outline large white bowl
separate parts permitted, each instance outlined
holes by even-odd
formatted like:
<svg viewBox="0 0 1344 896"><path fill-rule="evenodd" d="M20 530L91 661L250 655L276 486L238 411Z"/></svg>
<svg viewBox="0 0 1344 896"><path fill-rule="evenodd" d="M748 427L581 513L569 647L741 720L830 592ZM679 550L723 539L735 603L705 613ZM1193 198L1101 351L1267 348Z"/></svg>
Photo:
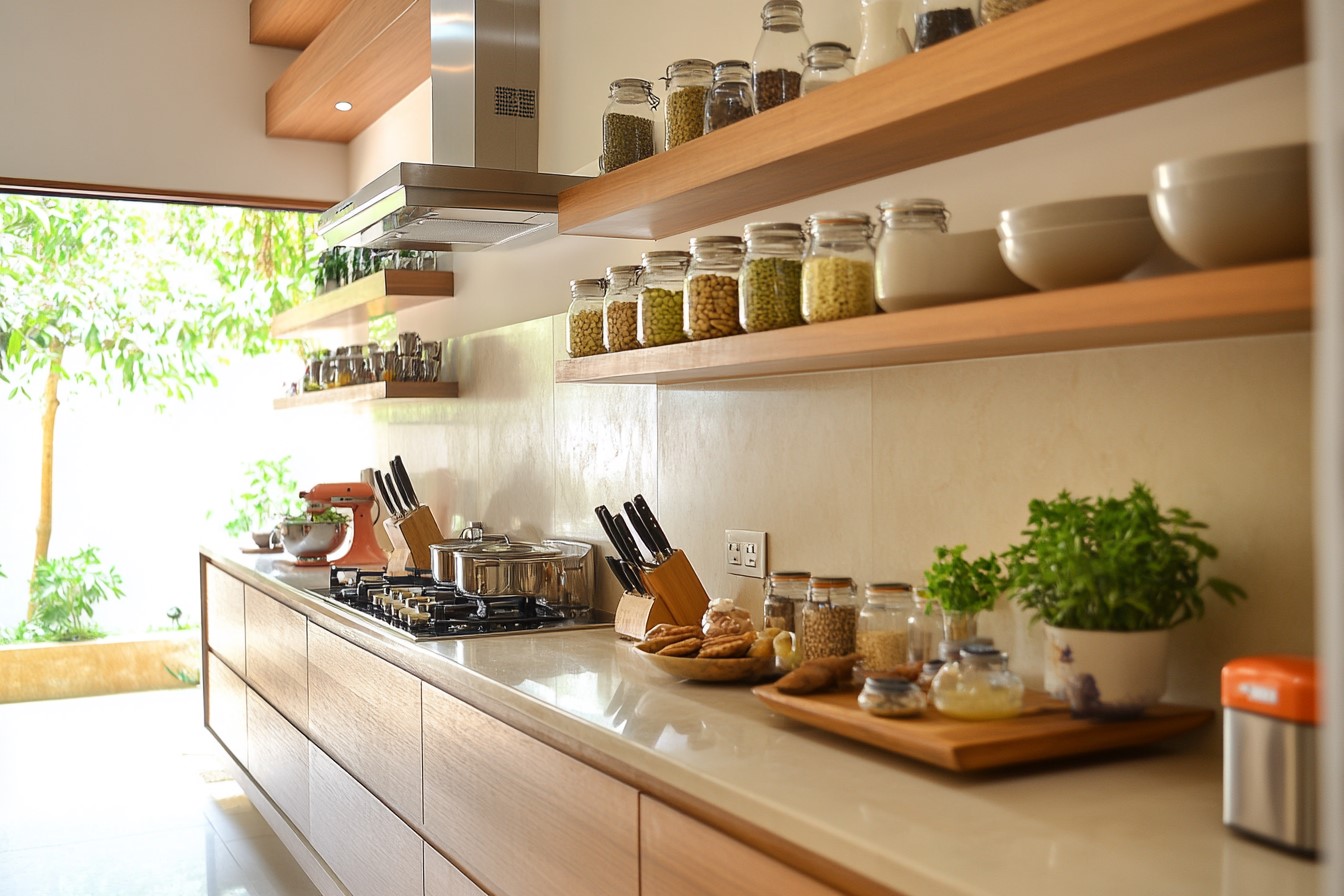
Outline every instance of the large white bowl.
<svg viewBox="0 0 1344 896"><path fill-rule="evenodd" d="M1305 144L1190 160L1173 161L1157 166L1153 174L1156 188L1149 198L1152 215L1165 242L1179 255L1199 267L1209 269L1311 255L1308 161Z"/></svg>
<svg viewBox="0 0 1344 896"><path fill-rule="evenodd" d="M1063 289L1119 280L1142 265L1161 243L1152 218L1145 216L1005 234L1001 227L999 249L1010 272L1040 290Z"/></svg>
<svg viewBox="0 0 1344 896"><path fill-rule="evenodd" d="M998 228L1001 237L1011 236L1019 232L1121 219L1128 219L1149 215L1147 197L1142 194L1126 194L1053 202L1004 210L1000 212Z"/></svg>
<svg viewBox="0 0 1344 896"><path fill-rule="evenodd" d="M997 232L993 229L954 234L896 231L884 235L879 243L876 270L877 303L884 311L891 312L971 300L1029 292L1032 288L1007 269L999 250Z"/></svg>

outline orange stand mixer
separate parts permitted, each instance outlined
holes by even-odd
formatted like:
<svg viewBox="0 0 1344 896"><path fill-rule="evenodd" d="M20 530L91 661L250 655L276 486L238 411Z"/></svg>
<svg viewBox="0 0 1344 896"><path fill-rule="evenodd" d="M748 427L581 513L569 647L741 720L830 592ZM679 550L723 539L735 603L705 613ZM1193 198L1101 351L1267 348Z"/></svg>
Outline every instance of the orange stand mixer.
<svg viewBox="0 0 1344 896"><path fill-rule="evenodd" d="M350 546L346 553L329 561L332 565L386 567L388 560L388 554L380 548L377 542L371 508L376 504L372 487L364 482L348 482L344 483L321 483L306 491L301 491L298 495L306 501L306 510L311 514L319 513L329 508L334 508L351 511L353 530Z"/></svg>

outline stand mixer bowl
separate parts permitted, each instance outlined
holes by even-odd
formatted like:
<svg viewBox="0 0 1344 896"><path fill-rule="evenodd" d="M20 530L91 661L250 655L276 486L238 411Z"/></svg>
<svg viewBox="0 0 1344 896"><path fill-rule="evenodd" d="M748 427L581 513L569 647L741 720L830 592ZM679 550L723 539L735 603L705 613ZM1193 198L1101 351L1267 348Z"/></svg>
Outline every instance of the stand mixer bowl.
<svg viewBox="0 0 1344 896"><path fill-rule="evenodd" d="M326 563L326 556L340 546L346 535L348 527L348 522L316 522L293 520L281 521L279 528L281 539L286 551L297 558L301 565L320 565Z"/></svg>

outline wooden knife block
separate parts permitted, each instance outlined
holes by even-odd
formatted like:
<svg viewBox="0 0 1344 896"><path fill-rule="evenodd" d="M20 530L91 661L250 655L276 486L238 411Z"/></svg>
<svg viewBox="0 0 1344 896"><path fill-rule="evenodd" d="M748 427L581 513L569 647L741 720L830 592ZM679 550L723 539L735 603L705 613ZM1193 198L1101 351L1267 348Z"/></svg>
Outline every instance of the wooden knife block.
<svg viewBox="0 0 1344 896"><path fill-rule="evenodd" d="M684 552L676 550L669 559L654 569L641 571L644 584L652 597L626 592L617 607L615 627L618 634L636 640L642 640L649 628L662 623L699 626L704 612L708 609L709 597Z"/></svg>
<svg viewBox="0 0 1344 896"><path fill-rule="evenodd" d="M424 505L420 506L399 518L390 521L398 530L409 553L409 566L421 571L432 570L430 545L444 541L442 535L430 509Z"/></svg>
<svg viewBox="0 0 1344 896"><path fill-rule="evenodd" d="M394 576L408 575L408 567L412 563L408 546L395 518L388 518L383 520L383 526L391 545L387 567L387 575Z"/></svg>

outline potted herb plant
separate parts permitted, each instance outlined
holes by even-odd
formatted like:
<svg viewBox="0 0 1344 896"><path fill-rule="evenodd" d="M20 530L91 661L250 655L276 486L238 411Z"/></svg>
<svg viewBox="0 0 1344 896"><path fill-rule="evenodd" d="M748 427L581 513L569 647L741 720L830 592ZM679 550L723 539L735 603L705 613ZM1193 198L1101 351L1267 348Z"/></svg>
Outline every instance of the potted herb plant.
<svg viewBox="0 0 1344 896"><path fill-rule="evenodd" d="M1179 507L1162 512L1147 487L1137 481L1126 498L1076 497L1064 490L1052 501L1032 500L1024 540L1005 551L1006 574L1013 600L1046 624L1046 688L1057 696L1068 696L1075 715L1100 718L1130 718L1140 715L1165 694L1169 638L1172 627L1203 616L1207 592L1231 604L1247 595L1240 587L1219 578L1199 579L1200 561L1218 557L1217 549L1198 535L1207 526Z"/></svg>
<svg viewBox="0 0 1344 896"><path fill-rule="evenodd" d="M944 624L944 638L951 641L968 640L976 636L976 619L979 612L992 608L1004 586L998 557L992 553L974 560L964 559L965 544L950 548L942 546L935 547L935 561L925 573L925 595L935 601L942 609ZM932 612L932 604L926 606L926 612Z"/></svg>
<svg viewBox="0 0 1344 896"><path fill-rule="evenodd" d="M231 506L236 516L225 524L225 532L237 538L248 533L258 548L265 549L276 547L278 540L276 526L295 505L298 487L288 468L289 455L276 461L260 459L247 469L248 482L246 490L233 499Z"/></svg>

